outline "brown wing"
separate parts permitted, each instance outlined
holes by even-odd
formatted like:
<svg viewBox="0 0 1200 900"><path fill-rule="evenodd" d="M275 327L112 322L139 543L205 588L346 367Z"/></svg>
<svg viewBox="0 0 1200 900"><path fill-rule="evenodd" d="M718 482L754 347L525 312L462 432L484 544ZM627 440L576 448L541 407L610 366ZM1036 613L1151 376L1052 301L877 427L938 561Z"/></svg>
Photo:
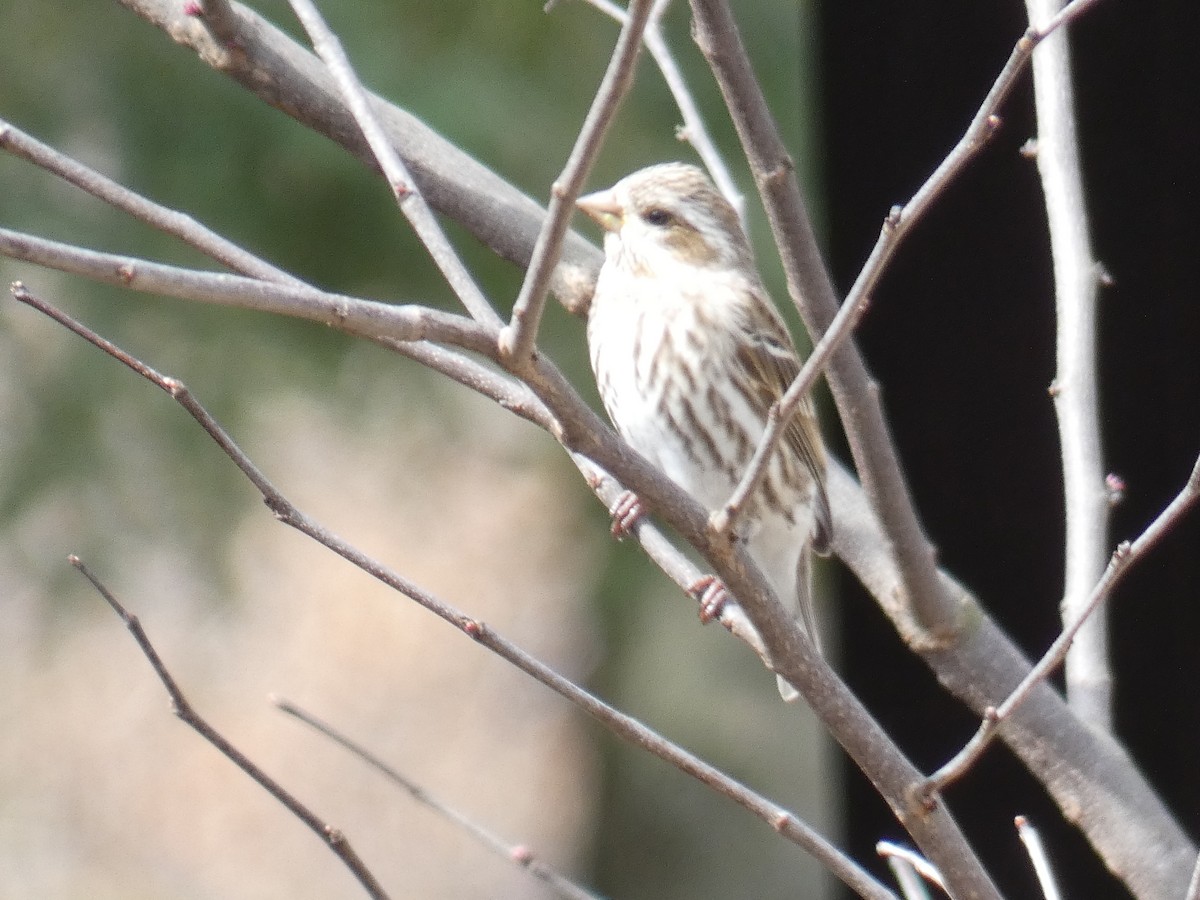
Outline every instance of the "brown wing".
<svg viewBox="0 0 1200 900"><path fill-rule="evenodd" d="M738 361L745 369L761 400L764 417L771 406L781 398L800 370L800 361L785 326L773 306L761 296L754 296L743 323L744 339L739 341ZM812 537L812 548L821 555L829 554L833 532L833 524L825 484L825 462L824 449L811 399L806 396L789 424L784 437L785 444L810 472L814 486L813 503L815 527Z"/></svg>

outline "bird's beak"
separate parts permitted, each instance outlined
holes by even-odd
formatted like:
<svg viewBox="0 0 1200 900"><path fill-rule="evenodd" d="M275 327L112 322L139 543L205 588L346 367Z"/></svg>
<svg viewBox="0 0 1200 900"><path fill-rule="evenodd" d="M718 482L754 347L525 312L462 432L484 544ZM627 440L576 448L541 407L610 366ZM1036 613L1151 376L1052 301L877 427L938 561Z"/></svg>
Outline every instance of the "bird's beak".
<svg viewBox="0 0 1200 900"><path fill-rule="evenodd" d="M614 232L620 229L623 218L623 210L614 197L611 190L604 190L580 197L577 201L578 208L595 221L607 232Z"/></svg>

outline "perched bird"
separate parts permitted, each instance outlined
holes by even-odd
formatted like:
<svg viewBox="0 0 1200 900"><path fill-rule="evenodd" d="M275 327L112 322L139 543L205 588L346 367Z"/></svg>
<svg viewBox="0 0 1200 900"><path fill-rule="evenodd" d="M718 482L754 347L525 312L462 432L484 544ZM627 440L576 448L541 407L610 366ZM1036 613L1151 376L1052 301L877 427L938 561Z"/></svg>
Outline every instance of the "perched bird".
<svg viewBox="0 0 1200 900"><path fill-rule="evenodd" d="M587 333L591 361L606 412L626 441L711 511L727 502L746 468L764 430L768 412L799 372L800 360L784 324L761 283L746 235L734 210L698 167L680 163L666 163L636 171L606 190L582 197L577 205L604 228L605 257L591 305ZM781 601L819 647L810 583L810 550L827 554L833 532L825 485L825 454L811 402L807 398L770 462L767 475L740 519L739 534ZM790 701L797 692L780 678L780 693ZM613 516L630 516L628 505Z"/></svg>

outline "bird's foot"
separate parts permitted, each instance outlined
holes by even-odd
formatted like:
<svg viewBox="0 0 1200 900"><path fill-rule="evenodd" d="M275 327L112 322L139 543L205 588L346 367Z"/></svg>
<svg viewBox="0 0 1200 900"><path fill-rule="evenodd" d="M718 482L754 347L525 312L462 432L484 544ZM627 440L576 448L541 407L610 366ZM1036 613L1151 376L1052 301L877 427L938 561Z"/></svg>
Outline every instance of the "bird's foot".
<svg viewBox="0 0 1200 900"><path fill-rule="evenodd" d="M638 495L625 489L615 500L609 511L611 518L611 532L614 537L620 540L630 535L637 523L647 514Z"/></svg>
<svg viewBox="0 0 1200 900"><path fill-rule="evenodd" d="M712 575L705 575L693 582L688 588L688 592L699 601L699 616L702 624L708 624L720 617L730 599L728 592L724 584L719 579Z"/></svg>

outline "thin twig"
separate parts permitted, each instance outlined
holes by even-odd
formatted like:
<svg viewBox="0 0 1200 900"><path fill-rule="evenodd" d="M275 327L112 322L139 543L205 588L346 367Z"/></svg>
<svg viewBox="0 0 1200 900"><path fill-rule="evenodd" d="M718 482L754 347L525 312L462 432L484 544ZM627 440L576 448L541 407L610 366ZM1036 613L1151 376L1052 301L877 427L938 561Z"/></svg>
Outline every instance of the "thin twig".
<svg viewBox="0 0 1200 900"><path fill-rule="evenodd" d="M1200 900L1200 856L1198 856L1189 883L1184 900Z"/></svg>
<svg viewBox="0 0 1200 900"><path fill-rule="evenodd" d="M686 81L662 32L661 19L672 0L658 0L653 9L643 37L645 45L657 65L681 115L683 124L677 132L677 137L690 143L696 151L717 188L736 211L740 222L745 226L745 197L737 187L706 126L703 117ZM619 23L624 24L627 19L626 11L610 0L581 0Z"/></svg>
<svg viewBox="0 0 1200 900"><path fill-rule="evenodd" d="M1063 596L1059 610L1064 625L1073 620L1103 568L1109 543L1108 528L1111 507L1105 486L1099 405L1099 375L1097 365L1097 300L1099 267L1092 251L1076 128L1070 46L1063 32L1039 46L1032 59L1034 94L1037 122L1036 156L1046 207L1055 283L1057 369L1052 390L1061 443L1065 519ZM1112 682L1106 609L1103 604L1094 611L1067 655L1065 670L1067 703L1096 729L1112 732ZM1029 18L1034 27L1060 10L1062 0L1025 0Z"/></svg>
<svg viewBox="0 0 1200 900"><path fill-rule="evenodd" d="M945 892L946 886L940 872L925 857L908 847L889 841L879 841L876 845L876 851L878 855L888 860L901 860L927 882L935 885Z"/></svg>
<svg viewBox="0 0 1200 900"><path fill-rule="evenodd" d="M1019 836L1031 861L1045 900L1062 900L1049 858L1039 832L1023 815L1017 815L1014 820Z"/></svg>
<svg viewBox="0 0 1200 900"><path fill-rule="evenodd" d="M469 616L339 538L291 504L178 379L161 374L53 306L37 298L18 284L13 289L16 299L44 313L175 398L253 484L277 519L310 537L381 582L388 585L588 713L620 737L649 752L745 808L784 837L807 851L861 896L878 900L894 900L896 896L791 812L756 793L724 773L586 691L494 631L490 626Z"/></svg>
<svg viewBox="0 0 1200 900"><path fill-rule="evenodd" d="M293 10L312 40L315 52L324 61L377 160L401 209L450 286L473 318L488 325L498 325L501 320L457 254L425 200L402 159L393 146L373 109L367 92L358 79L340 42L325 22L312 0L290 0Z"/></svg>
<svg viewBox="0 0 1200 900"><path fill-rule="evenodd" d="M1189 478L1178 494L1135 541L1121 543L1113 553L1105 571L1093 587L1085 603L1077 612L1075 617L1054 641L1036 665L1031 668L1020 683L998 707L988 711L974 736L956 755L927 779L921 790L929 798L965 774L984 751L1005 720L1011 717L1033 690L1062 663L1076 635L1091 613L1110 596L1131 568L1155 547L1187 513L1200 497L1200 457Z"/></svg>
<svg viewBox="0 0 1200 900"><path fill-rule="evenodd" d="M249 277L294 286L306 286L302 280L250 253L241 247L207 228L187 214L167 208L144 197L28 135L6 121L0 119L0 147L59 177L120 210L164 233L173 236L233 270Z"/></svg>
<svg viewBox="0 0 1200 900"><path fill-rule="evenodd" d="M766 475L769 457L776 451L803 400L836 351L846 342L866 312L870 302L870 296L865 293L856 298L848 297L839 310L832 323L803 364L796 377L780 399L769 410L765 428L753 455L732 495L721 508L713 512L710 527L718 534L731 535L751 495L757 491Z"/></svg>
<svg viewBox="0 0 1200 900"><path fill-rule="evenodd" d="M156 651L136 616L130 613L76 555L71 555L68 560L96 589L121 619L162 683L170 698L173 712L268 792L328 845L355 877L371 897L386 900L388 895L356 853L343 833L323 821L241 752L196 712L179 687Z"/></svg>
<svg viewBox="0 0 1200 900"><path fill-rule="evenodd" d="M364 747L321 719L283 698L272 697L271 701L279 709L306 724L342 747L406 791L413 799L461 829L489 850L515 864L546 884L557 894L570 900L599 900L598 896L578 885L539 858L526 845L510 845L497 835L438 798Z"/></svg>
<svg viewBox="0 0 1200 900"><path fill-rule="evenodd" d="M557 265L563 241L575 209L575 204L621 102L631 88L642 44L642 37L654 0L632 0L629 14L618 38L607 69L561 175L553 184L548 211L534 247L532 258L513 309L511 321L500 333L500 357L515 371L523 371L532 356L551 278Z"/></svg>
<svg viewBox="0 0 1200 900"><path fill-rule="evenodd" d="M886 219L876 243L844 301L816 344L810 356L784 395L773 407L753 457L731 497L713 517L713 527L720 533L730 534L748 501L765 477L769 460L774 454L806 395L834 355L848 340L869 307L874 290L899 247L915 225L949 187L968 164L989 142L1000 125L999 110L1027 64L1034 49L1041 41L1070 18L1064 13L1040 29L1030 28L1016 43L1006 63L959 141L907 203L893 208ZM1097 0L1076 0L1072 7L1089 5ZM1082 9L1074 9L1071 17L1080 13Z"/></svg>
<svg viewBox="0 0 1200 900"><path fill-rule="evenodd" d="M900 857L890 856L886 859L889 868L900 887L900 891L904 900L931 900L931 896L924 881L909 861Z"/></svg>

